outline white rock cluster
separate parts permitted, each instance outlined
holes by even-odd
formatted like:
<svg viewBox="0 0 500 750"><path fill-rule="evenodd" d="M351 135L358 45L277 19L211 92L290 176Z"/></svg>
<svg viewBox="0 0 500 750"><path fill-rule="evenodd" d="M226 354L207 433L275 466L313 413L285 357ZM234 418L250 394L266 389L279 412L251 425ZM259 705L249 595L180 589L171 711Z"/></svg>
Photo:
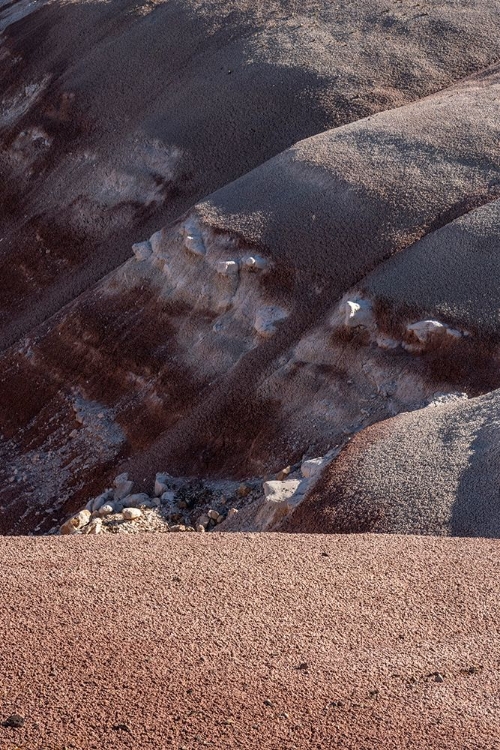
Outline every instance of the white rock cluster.
<svg viewBox="0 0 500 750"><path fill-rule="evenodd" d="M410 352L420 352L432 341L437 342L442 337L448 336L457 339L470 334L451 327L446 324L434 319L427 319L408 323L405 328L410 340L396 339L379 330L376 321L371 300L364 298L359 294L354 294L351 298L344 297L331 319L331 323L334 327L340 325L353 329L366 329L370 334L370 340L376 343L378 347L387 350L395 349L401 347Z"/></svg>
<svg viewBox="0 0 500 750"><path fill-rule="evenodd" d="M248 523L248 512L254 516L250 518L251 530L260 531L273 530L300 504L320 476L324 468L340 452L337 447L324 456L303 460L301 464L289 466L263 482L255 480L241 483L229 481L211 482L176 477L164 472L156 473L153 495L142 492L133 493L133 483L126 472L114 478L113 486L88 502L85 508L68 519L59 529L59 534L84 534L158 532L205 532L217 529L226 530L237 528L240 523L238 513L244 508L244 523Z"/></svg>
<svg viewBox="0 0 500 750"><path fill-rule="evenodd" d="M209 531L239 511L233 507L228 509L226 498L222 495L214 495L209 507L202 511L206 504L205 489L202 482L198 488L193 489L190 480L172 477L169 473L158 473L155 478L154 491L152 497L145 493L133 493L133 483L125 472L116 477L111 488L89 501L84 509L69 518L59 529L61 535L76 534L125 533L183 531ZM231 482L237 504L247 493L237 491L243 486ZM192 500L192 507L187 506Z"/></svg>

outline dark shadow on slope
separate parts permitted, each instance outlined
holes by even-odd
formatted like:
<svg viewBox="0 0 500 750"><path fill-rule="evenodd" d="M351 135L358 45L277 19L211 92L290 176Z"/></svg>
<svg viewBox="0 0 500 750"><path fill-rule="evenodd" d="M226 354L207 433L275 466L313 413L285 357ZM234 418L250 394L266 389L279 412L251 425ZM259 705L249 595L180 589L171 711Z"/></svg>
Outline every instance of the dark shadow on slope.
<svg viewBox="0 0 500 750"><path fill-rule="evenodd" d="M250 170L297 141L345 121L366 115L365 105L338 102L339 112L333 111L331 99L324 105L321 96L332 82L309 68L274 64L257 55L248 42L258 37L261 27L249 13L230 13L227 24L212 32L207 19L196 15L185 3L171 0L143 18L131 13L136 4L113 1L109 3L50 4L8 28L6 44L11 55L0 82L0 94L12 98L22 82L28 85L49 73L52 78L47 88L16 123L0 130L0 153L8 164L18 134L41 128L53 144L37 156L27 182L11 180L15 187L0 213L3 226L1 311L4 322L0 330L0 346L5 347L58 310L130 256L130 245L178 217L199 199ZM104 170L123 170L123 144L140 137L178 150L182 157L170 182L164 185L161 201L143 205L126 197L109 207L99 197L99 174ZM45 248L38 239L50 225L53 241ZM87 153L97 154L97 164L82 169ZM71 201L61 188L69 182Z"/></svg>
<svg viewBox="0 0 500 750"><path fill-rule="evenodd" d="M451 532L453 536L470 537L483 537L500 538L500 490L498 468L500 464L500 413L492 402L490 410L486 414L486 421L478 431L471 445L471 453L468 467L463 473L459 483L456 500L453 509L451 523Z"/></svg>

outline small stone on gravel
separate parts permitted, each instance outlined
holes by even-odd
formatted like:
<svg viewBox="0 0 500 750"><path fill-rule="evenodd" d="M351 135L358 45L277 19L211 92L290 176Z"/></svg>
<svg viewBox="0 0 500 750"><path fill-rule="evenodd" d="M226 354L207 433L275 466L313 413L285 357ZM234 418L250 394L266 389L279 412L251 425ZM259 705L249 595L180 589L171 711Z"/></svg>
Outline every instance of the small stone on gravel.
<svg viewBox="0 0 500 750"><path fill-rule="evenodd" d="M17 728L22 728L25 723L25 718L18 714L11 714L3 723L2 721L2 726L6 727Z"/></svg>

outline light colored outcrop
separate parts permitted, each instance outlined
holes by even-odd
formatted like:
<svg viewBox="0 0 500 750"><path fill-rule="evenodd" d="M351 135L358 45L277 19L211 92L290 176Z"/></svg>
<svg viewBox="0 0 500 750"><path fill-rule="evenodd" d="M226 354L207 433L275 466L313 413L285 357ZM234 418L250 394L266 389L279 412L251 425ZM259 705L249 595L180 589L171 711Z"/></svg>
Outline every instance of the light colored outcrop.
<svg viewBox="0 0 500 750"><path fill-rule="evenodd" d="M324 467L328 464L330 459L326 457L317 457L319 458L308 459L302 463L301 468L301 472L303 477L309 479L318 477Z"/></svg>
<svg viewBox="0 0 500 750"><path fill-rule="evenodd" d="M345 304L345 325L350 328L361 327L368 328L374 326L374 319L371 301L362 298L358 298L353 300L347 300Z"/></svg>
<svg viewBox="0 0 500 750"><path fill-rule="evenodd" d="M206 253L206 249L202 233L199 226L193 217L190 217L186 222L183 229L184 233L184 246L193 254L202 258Z"/></svg>
<svg viewBox="0 0 500 750"><path fill-rule="evenodd" d="M219 274L225 276L236 276L239 271L239 264L233 260L228 261L218 261L217 264L216 269Z"/></svg>
<svg viewBox="0 0 500 750"><path fill-rule="evenodd" d="M258 255L248 255L250 256L245 256L242 260L243 267L247 270L252 272L261 271L267 268L269 262L264 258Z"/></svg>
<svg viewBox="0 0 500 750"><path fill-rule="evenodd" d="M73 534L79 532L82 528L88 524L91 518L91 512L85 509L79 512L66 521L60 528L60 534L64 535Z"/></svg>
<svg viewBox="0 0 500 750"><path fill-rule="evenodd" d="M150 241L142 241L131 246L135 257L137 261L144 261L150 258L152 254L152 247Z"/></svg>
<svg viewBox="0 0 500 750"><path fill-rule="evenodd" d="M130 507L124 508L122 514L124 519L128 521L131 520L135 520L142 517L143 513L139 508Z"/></svg>

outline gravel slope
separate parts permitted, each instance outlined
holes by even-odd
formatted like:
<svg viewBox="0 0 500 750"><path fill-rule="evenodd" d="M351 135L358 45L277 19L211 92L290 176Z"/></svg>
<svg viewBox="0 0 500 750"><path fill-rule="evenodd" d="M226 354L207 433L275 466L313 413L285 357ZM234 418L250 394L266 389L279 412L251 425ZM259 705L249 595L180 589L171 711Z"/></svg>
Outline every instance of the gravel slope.
<svg viewBox="0 0 500 750"><path fill-rule="evenodd" d="M447 534L458 536L500 538L500 390L481 397L403 414L369 428L356 435L336 461L326 468L316 488L285 524L288 531L327 533L377 532L382 533Z"/></svg>
<svg viewBox="0 0 500 750"><path fill-rule="evenodd" d="M0 727L1 750L79 748L233 748L300 749L304 748L486 750L499 749L500 557L497 541L361 536L214 535L166 535L100 539L3 539L0 570L3 615L0 626L2 670L0 717L3 722L14 712L26 718L23 728Z"/></svg>

